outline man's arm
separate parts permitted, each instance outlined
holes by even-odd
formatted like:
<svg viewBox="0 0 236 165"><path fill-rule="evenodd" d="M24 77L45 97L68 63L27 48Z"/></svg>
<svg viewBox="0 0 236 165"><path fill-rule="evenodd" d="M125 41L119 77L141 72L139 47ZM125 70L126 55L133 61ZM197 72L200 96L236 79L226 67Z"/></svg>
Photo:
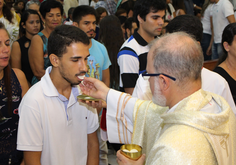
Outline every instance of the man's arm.
<svg viewBox="0 0 236 165"><path fill-rule="evenodd" d="M134 88L124 88L124 91L129 94L132 95Z"/></svg>
<svg viewBox="0 0 236 165"><path fill-rule="evenodd" d="M87 135L88 139L88 150L87 165L98 165L99 163L99 145L96 131L92 133Z"/></svg>
<svg viewBox="0 0 236 165"><path fill-rule="evenodd" d="M102 73L102 80L107 86L108 88L110 85L110 72L108 67L107 69L103 70Z"/></svg>
<svg viewBox="0 0 236 165"><path fill-rule="evenodd" d="M230 23L234 23L235 22L235 18L234 15L231 15L227 17L227 19L229 22Z"/></svg>
<svg viewBox="0 0 236 165"><path fill-rule="evenodd" d="M27 165L41 165L40 161L41 157L41 151L24 151L24 164Z"/></svg>
<svg viewBox="0 0 236 165"><path fill-rule="evenodd" d="M206 56L207 54L208 56L212 54L212 47L214 40L214 31L213 27L214 29L213 24L212 16L211 15L210 19L211 33L212 31L211 38L208 48L206 52Z"/></svg>
<svg viewBox="0 0 236 165"><path fill-rule="evenodd" d="M39 81L44 74L45 74L44 65L44 57L43 46L43 42L40 36L38 35L36 35L32 38L31 43L31 44L28 51L28 54L30 66L35 77L36 77Z"/></svg>

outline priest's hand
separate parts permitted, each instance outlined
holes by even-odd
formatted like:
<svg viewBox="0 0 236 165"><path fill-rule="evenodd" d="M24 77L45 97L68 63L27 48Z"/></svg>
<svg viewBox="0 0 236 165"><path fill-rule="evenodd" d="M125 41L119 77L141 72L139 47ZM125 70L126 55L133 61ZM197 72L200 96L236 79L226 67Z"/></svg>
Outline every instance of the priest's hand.
<svg viewBox="0 0 236 165"><path fill-rule="evenodd" d="M120 153L122 151L118 150L116 155L117 157L117 161L119 165L144 165L145 158L145 154L144 154L137 160L136 161L129 159Z"/></svg>
<svg viewBox="0 0 236 165"><path fill-rule="evenodd" d="M102 100L96 101L81 100L79 100L79 101L84 103L92 107L97 109L97 113L99 114L102 109L102 108L106 108L107 106L106 102Z"/></svg>
<svg viewBox="0 0 236 165"><path fill-rule="evenodd" d="M102 99L105 101L106 101L106 99L108 92L110 88L107 87L104 83L97 79L89 77L85 77L82 83L79 84L80 87L83 93L90 96L95 98Z"/></svg>

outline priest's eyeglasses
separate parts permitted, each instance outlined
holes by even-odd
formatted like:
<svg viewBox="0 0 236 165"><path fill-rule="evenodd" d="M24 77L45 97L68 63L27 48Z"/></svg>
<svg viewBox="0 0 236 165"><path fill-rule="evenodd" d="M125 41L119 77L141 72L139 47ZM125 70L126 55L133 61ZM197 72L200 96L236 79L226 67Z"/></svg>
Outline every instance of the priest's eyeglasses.
<svg viewBox="0 0 236 165"><path fill-rule="evenodd" d="M142 73L142 75L143 79L147 80L152 76L156 76L163 75L169 78L174 81L177 79L173 77L163 73L152 74L148 74L146 71Z"/></svg>

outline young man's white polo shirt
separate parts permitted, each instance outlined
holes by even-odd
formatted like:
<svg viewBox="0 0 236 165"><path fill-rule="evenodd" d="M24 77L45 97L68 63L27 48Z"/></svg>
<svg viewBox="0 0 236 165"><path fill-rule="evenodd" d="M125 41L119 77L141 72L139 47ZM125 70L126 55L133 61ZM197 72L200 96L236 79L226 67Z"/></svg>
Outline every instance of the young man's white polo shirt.
<svg viewBox="0 0 236 165"><path fill-rule="evenodd" d="M79 90L77 86L73 87L67 106L67 110L65 109L65 105L58 96L60 95L52 82L49 74L51 70L50 66L40 81L32 87L23 98L19 108L19 116L20 114L17 144L17 149L24 151L42 151L41 158L41 165L47 165L86 164L87 160L87 134L90 134L96 131L98 127L98 118L96 110L85 105L81 105L77 100L77 96L74 91L78 90L77 94L79 94Z"/></svg>
<svg viewBox="0 0 236 165"><path fill-rule="evenodd" d="M227 17L234 14L233 6L229 0L219 0L218 3L214 4L212 7L212 17L213 21L214 37L214 43L221 43L222 35L224 29L229 23Z"/></svg>

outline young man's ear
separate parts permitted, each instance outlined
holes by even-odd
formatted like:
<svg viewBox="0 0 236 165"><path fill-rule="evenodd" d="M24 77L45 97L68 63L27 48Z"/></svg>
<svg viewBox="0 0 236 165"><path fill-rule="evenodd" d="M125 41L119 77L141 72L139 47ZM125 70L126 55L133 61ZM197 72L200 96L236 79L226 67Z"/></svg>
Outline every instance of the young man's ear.
<svg viewBox="0 0 236 165"><path fill-rule="evenodd" d="M137 18L140 24L144 22L144 21L138 14Z"/></svg>
<svg viewBox="0 0 236 165"><path fill-rule="evenodd" d="M49 57L51 63L53 67L58 67L59 65L59 57L58 56L54 54L50 54Z"/></svg>

